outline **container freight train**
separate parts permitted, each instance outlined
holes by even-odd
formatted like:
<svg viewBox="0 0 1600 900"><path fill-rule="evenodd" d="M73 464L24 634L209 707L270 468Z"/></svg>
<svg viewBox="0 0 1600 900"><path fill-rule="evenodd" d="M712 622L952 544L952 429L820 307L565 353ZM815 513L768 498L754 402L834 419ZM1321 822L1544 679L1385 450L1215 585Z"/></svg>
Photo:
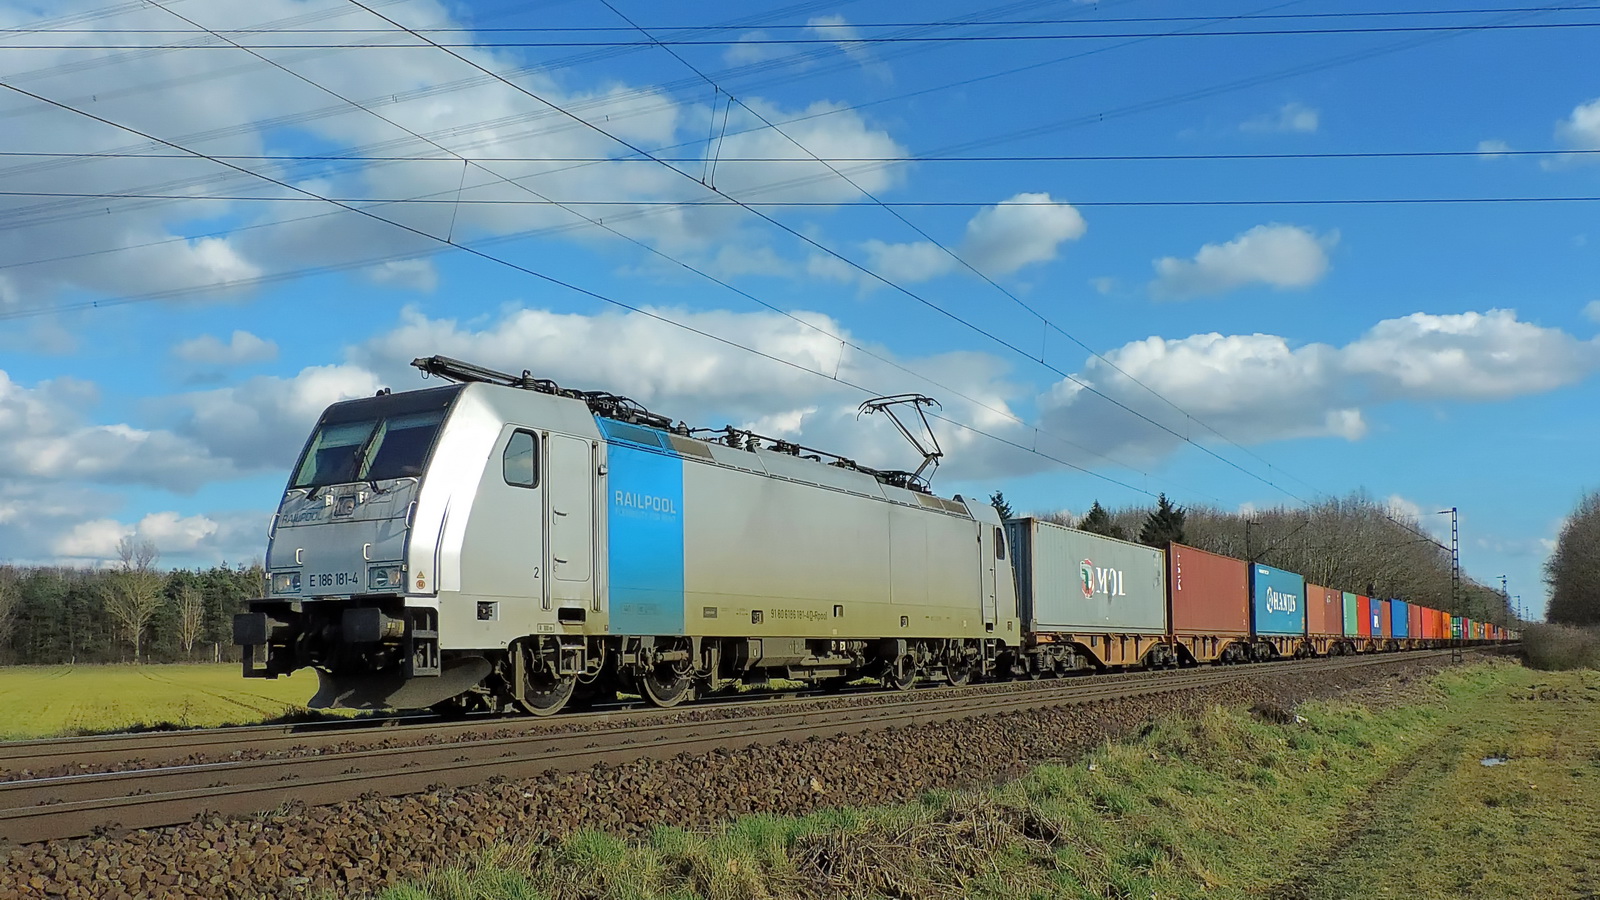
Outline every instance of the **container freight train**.
<svg viewBox="0 0 1600 900"><path fill-rule="evenodd" d="M275 677L309 666L318 672L317 707L495 709L551 714L575 701L626 690L665 707L743 681L778 677L834 687L867 675L904 690L922 679L951 683L1134 666L1155 667L1401 649L1505 638L1491 628L1397 601L1375 600L1308 584L1298 575L1177 545L1164 550L1109 539L1030 518L1003 522L986 502L934 496L918 472L885 471L746 431L690 429L613 394L567 390L547 380L501 373L440 356L412 363L449 385L337 403L324 411L293 470L270 531L266 595L234 619L247 677Z"/></svg>

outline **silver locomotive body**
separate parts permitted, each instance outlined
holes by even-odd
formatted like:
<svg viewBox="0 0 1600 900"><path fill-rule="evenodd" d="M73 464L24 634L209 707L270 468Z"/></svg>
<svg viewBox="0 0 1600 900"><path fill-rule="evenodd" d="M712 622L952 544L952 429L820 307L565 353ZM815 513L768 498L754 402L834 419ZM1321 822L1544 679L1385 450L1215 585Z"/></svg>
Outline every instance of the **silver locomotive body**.
<svg viewBox="0 0 1600 900"><path fill-rule="evenodd" d="M235 621L247 676L272 677L312 665L323 681L313 706L517 708L552 713L576 697L629 690L666 706L744 678L777 676L833 684L867 674L904 686L923 676L959 682L1002 666L1020 638L1013 581L1000 520L988 503L941 499L845 461L827 464L779 441L768 447L730 428L720 440L702 440L622 400L433 358L417 364L463 384L337 403L325 412L294 471L274 523L267 561L269 593Z"/></svg>

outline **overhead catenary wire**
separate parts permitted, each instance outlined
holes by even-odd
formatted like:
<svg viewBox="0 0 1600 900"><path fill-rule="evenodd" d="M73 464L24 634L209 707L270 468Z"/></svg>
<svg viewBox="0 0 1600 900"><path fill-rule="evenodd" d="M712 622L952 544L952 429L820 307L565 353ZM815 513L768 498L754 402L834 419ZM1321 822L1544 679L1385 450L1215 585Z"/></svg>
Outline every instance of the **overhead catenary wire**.
<svg viewBox="0 0 1600 900"><path fill-rule="evenodd" d="M1118 17L1096 16L1092 18L1068 18L924 21L916 22L850 22L842 24L852 29L990 26L1028 26L1090 23L1107 24L1158 22L1211 21L1215 16L1152 16ZM1278 13L1242 14L1231 18L1238 20L1303 20L1489 14L1517 12L1574 11L1600 10L1600 6L1561 7L1555 6L1439 9L1381 10L1282 14ZM415 30L421 34L486 33L548 33L633 31L637 26L558 26L471 27L420 27ZM815 29L832 23L785 23L756 21L738 25L648 24L649 29L687 32L724 31L744 29L766 31ZM0 28L0 35L48 32L62 34L122 34L187 33L179 29L141 28L70 28L36 25ZM366 34L389 33L390 29L346 28L282 28L252 26L240 28L208 29L215 35L284 34ZM140 9L144 4L129 4Z"/></svg>
<svg viewBox="0 0 1600 900"><path fill-rule="evenodd" d="M1185 207L1464 204L1595 202L1600 195L1527 196L1242 199L1096 200L1049 201L981 200L832 201L765 200L753 197L721 200L671 200L495 199L439 197L405 198L352 196L335 198L348 203L508 206L691 207L836 208L913 208L1076 207ZM318 202L315 198L290 196L220 195L49 191L0 191L0 196L112 200L133 199L183 200L222 202ZM440 193L455 194L456 188Z"/></svg>
<svg viewBox="0 0 1600 900"><path fill-rule="evenodd" d="M1429 33L1476 33L1505 31L1590 29L1600 27L1600 22L1525 22L1515 23L1453 24L1336 28L1262 29L1168 32L1144 31L1035 34L856 36L847 37L674 39L660 42L615 40L431 42L437 49L529 49L682 47L746 45L823 46L932 43L941 44L1049 42L1087 40L1119 40L1159 37L1214 38L1326 36ZM118 51L251 49L256 50L387 50L424 49L414 44L384 43L298 43L274 42L245 44L217 43L120 44L50 43L6 44L6 50L73 50Z"/></svg>
<svg viewBox="0 0 1600 900"><path fill-rule="evenodd" d="M1196 91L1114 109L1025 130L942 148L934 152L945 154L1062 129L1091 124L1112 118L1215 95L1313 71L1317 71L1419 46L1425 42L1450 37L1446 35L1407 41L1353 54L1347 54L1262 76L1219 84ZM823 117L852 109L858 110L896 99L905 99L1020 73L1141 43L1149 39L1139 39L1048 60L984 74L847 107L839 107L803 114L784 121L785 125ZM582 162L538 174L551 175L598 163ZM224 129L203 134L206 139L220 137L238 129ZM280 117L274 124L283 125L299 120L301 116ZM484 76L459 80L453 84L477 83ZM656 150L671 149L692 145L694 140ZM795 179L792 183L798 185L816 179ZM757 130L753 128L735 132L735 136ZM489 79L504 79L500 74L490 73ZM5 172L15 172L28 167L13 167ZM1282 8L1291 2L1267 9ZM1222 17L1214 21L1226 21L1229 17Z"/></svg>
<svg viewBox="0 0 1600 900"><path fill-rule="evenodd" d="M913 299L949 319L1030 360L1035 358L1012 342L1005 339L825 245L816 239L729 195L712 185L701 183L691 174L670 164L661 163L669 170L741 206L767 222L878 282ZM1223 456L1203 444L1193 441L1189 436L1153 419L1102 391L1093 385L1039 358L1039 364L1102 399L1248 476L1303 502L1308 502L1287 489ZM650 155L631 142L571 113L537 93L497 75L477 62L461 55L450 48L440 47L443 52L478 70L495 76L509 87L641 155ZM362 0L347 0L352 4L402 30L407 30L405 26L363 4ZM434 43L426 36L412 35L419 40Z"/></svg>
<svg viewBox="0 0 1600 900"><path fill-rule="evenodd" d="M1269 471L1275 469L1267 460L1222 433L1124 369L1084 341L1061 327L1037 309L882 200L869 190L831 164L823 160L792 135L728 91L728 97L795 147L820 162L859 193L878 205L944 254L1034 317L1048 329L1066 338L1118 374L1193 422L1267 466ZM719 91L724 89L670 45L656 41L661 48ZM1096 389L1075 376L1065 375L1075 384L1154 424L1159 424ZM648 39L654 39L651 33L638 25L609 0L599 1L629 25L635 27ZM1243 471L1242 467L1193 441L1190 435L1184 434L1182 439ZM1037 361L1045 365L1045 352L1042 347ZM1269 480L1262 479L1279 490L1285 490Z"/></svg>
<svg viewBox="0 0 1600 900"><path fill-rule="evenodd" d="M592 218L564 203L550 200L534 190L489 168L481 162L460 157L463 167L463 184L467 167L474 167L497 180L557 206L590 224L625 240L666 261L677 265L749 300L847 347L957 396L981 408L1009 419L1038 433L1044 433L1065 444L1118 465L1123 464L1063 437L1046 432L1009 412L988 404L922 373L917 372L809 321L796 316L685 261L675 257L600 220ZM372 110L363 107L336 91L298 72L245 48L239 48L301 82L353 106L365 113L422 141L443 152L454 153L450 148ZM192 27L210 32L204 25L173 10L165 10ZM450 229L443 242L452 245L456 217L453 211ZM455 209L459 209L461 188L458 187Z"/></svg>
<svg viewBox="0 0 1600 900"><path fill-rule="evenodd" d="M443 244L473 256L648 318L769 360L790 368L832 381L871 396L882 395L880 392L801 365L642 307L636 306L467 245L434 235L422 230L331 199L325 201L423 238ZM939 419L962 429L1149 497L1150 491L993 434L966 423L941 415ZM0 87L33 99L201 158L209 158L203 153L84 110L69 106L37 93L0 81ZM220 160L212 161L299 193L316 196L314 191Z"/></svg>
<svg viewBox="0 0 1600 900"><path fill-rule="evenodd" d="M847 156L720 156L722 162L787 163L811 159L835 163L1026 163L1049 162L1334 160L1391 159L1472 158L1585 155L1600 154L1600 149L1578 147L1557 149L1506 149L1196 154L1059 154ZM249 162L459 162L461 157L425 155L375 155L354 153L350 154L216 154L214 159ZM653 163L660 161L691 164L707 161L705 156L668 156L657 154L655 160L636 156L486 156L478 159L490 162L603 163L620 162ZM0 157L26 157L76 159L171 159L194 160L192 156L176 154L100 151L50 151L0 150Z"/></svg>

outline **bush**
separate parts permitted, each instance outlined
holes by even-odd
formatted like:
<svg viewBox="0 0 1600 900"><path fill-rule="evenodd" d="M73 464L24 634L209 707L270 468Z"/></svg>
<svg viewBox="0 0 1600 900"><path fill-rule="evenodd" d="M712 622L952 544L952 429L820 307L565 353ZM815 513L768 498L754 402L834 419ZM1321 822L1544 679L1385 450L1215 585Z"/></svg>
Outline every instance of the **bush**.
<svg viewBox="0 0 1600 900"><path fill-rule="evenodd" d="M1582 667L1600 669L1600 627L1583 628L1559 625L1530 625L1522 635L1522 650L1525 661L1530 667L1543 670L1562 670Z"/></svg>

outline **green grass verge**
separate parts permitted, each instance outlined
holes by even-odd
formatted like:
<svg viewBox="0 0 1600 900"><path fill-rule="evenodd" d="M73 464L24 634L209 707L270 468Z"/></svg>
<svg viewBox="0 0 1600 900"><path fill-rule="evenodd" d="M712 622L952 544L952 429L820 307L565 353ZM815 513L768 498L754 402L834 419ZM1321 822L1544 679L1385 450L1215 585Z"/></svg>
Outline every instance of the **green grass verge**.
<svg viewBox="0 0 1600 900"><path fill-rule="evenodd" d="M505 847L382 894L383 900L467 900L823 898L1242 898L1401 897L1414 898L1583 896L1600 815L1600 677L1592 672L1544 674L1496 662L1442 674L1425 685L1420 702L1376 712L1346 703L1307 704L1301 724L1266 724L1240 711L1214 708L1191 720L1160 721L1131 741L1103 745L1073 766L1042 766L1020 780L986 790L932 794L911 805L830 811L802 818L748 817L705 833L665 827L639 843L587 831L554 846ZM1478 760L1492 751L1511 755L1507 765L1484 769ZM1564 699L1535 701L1540 683Z"/></svg>
<svg viewBox="0 0 1600 900"><path fill-rule="evenodd" d="M308 669L275 680L243 679L238 664L173 664L34 667L0 667L0 741L161 727L193 727L253 723L279 717L306 714L305 704L317 690L317 677Z"/></svg>

